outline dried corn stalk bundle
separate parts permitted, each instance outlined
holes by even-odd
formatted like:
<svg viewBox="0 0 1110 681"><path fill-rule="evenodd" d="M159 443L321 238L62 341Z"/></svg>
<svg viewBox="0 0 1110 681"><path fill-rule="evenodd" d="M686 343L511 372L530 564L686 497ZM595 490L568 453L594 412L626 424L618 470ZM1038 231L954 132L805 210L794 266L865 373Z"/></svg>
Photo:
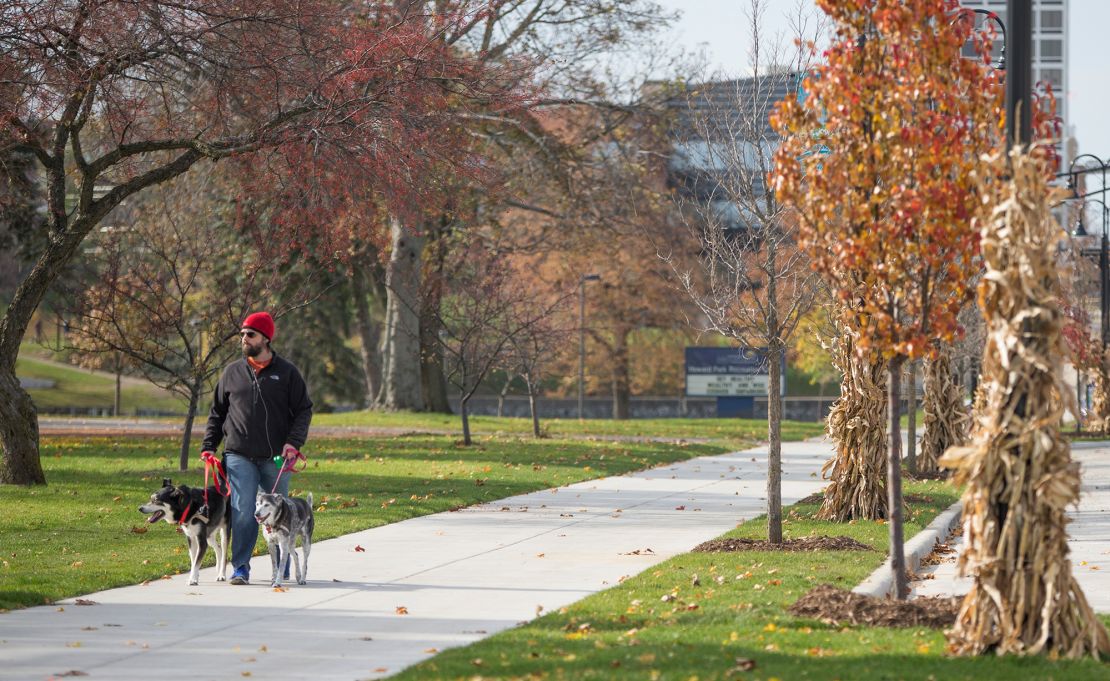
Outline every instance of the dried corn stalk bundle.
<svg viewBox="0 0 1110 681"><path fill-rule="evenodd" d="M1093 379L1093 389L1091 407L1087 427L1092 432L1105 434L1110 431L1110 374L1108 374L1107 365L1109 361L1105 356L1098 367L1092 373Z"/></svg>
<svg viewBox="0 0 1110 681"><path fill-rule="evenodd" d="M951 347L941 345L936 358L926 360L924 370L924 430L918 462L918 470L925 473L938 471L938 459L949 447L965 444L970 417L964 405L960 388L953 376L951 368Z"/></svg>
<svg viewBox="0 0 1110 681"><path fill-rule="evenodd" d="M842 373L841 396L833 405L827 420L827 433L836 444L836 454L823 466L822 475L831 482L824 490L824 500L818 516L825 520L877 519L886 517L887 502L885 465L887 449L887 362L881 358L861 359L856 349L854 333L843 323L838 323L839 338L832 351L832 362Z"/></svg>
<svg viewBox="0 0 1110 681"><path fill-rule="evenodd" d="M981 188L994 208L982 226L982 248L986 271L979 289L979 301L989 333L984 353L982 377L987 395L971 445L949 449L940 464L957 469L955 481L968 486L963 496L965 535L968 547L960 560L961 571L974 577L974 585L962 603L955 626L948 632L949 650L957 654L1045 654L1072 657L1110 653L1110 639L1073 578L1068 554L1065 509L1079 499L1079 471L1059 430L1065 401L1071 394L1063 382L1062 361L1067 355L1061 333L1062 316L1056 294L1059 289L1053 251L1062 233L1052 218L1042 164L1017 150L1010 156L1009 180Z"/></svg>

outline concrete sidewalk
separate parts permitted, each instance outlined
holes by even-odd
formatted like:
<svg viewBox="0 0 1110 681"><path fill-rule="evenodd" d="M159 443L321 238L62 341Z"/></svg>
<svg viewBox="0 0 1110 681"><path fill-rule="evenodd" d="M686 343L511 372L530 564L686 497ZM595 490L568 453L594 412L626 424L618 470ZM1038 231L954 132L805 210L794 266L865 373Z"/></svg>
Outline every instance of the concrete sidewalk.
<svg viewBox="0 0 1110 681"><path fill-rule="evenodd" d="M1080 442L1072 445L1073 458L1081 463L1081 495L1078 507L1071 512L1072 523L1068 527L1070 555L1073 572L1086 597L1096 612L1110 613L1110 514L1110 442ZM940 564L920 570L923 579L911 582L912 596L962 596L970 589L971 579L957 576L957 555L965 546L960 538L949 543L956 551Z"/></svg>
<svg viewBox="0 0 1110 681"><path fill-rule="evenodd" d="M85 595L94 605L77 605L75 599L0 615L0 679L43 679L75 671L96 679L146 679L166 674L201 680L255 678L278 680L375 678L391 674L449 647L464 645L606 588L764 512L766 448L700 458L631 475L603 479L515 497L459 511L418 518L314 544L307 585L279 593L269 588L269 557L254 558L251 586L214 583L214 569L203 570L199 587L188 587L185 574L153 583ZM833 452L829 443L784 444L782 493L784 506L821 489L820 468ZM185 556L165 556L186 568ZM160 525L151 531L172 531Z"/></svg>

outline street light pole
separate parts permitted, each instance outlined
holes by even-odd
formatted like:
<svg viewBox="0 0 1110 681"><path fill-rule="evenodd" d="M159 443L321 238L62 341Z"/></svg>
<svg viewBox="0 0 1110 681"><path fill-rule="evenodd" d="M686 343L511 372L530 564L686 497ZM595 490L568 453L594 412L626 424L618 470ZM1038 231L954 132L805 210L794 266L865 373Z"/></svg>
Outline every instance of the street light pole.
<svg viewBox="0 0 1110 681"><path fill-rule="evenodd" d="M1006 39L1009 43L1007 47L1005 115L1007 146L1030 144L1032 138L1032 110L1031 103L1032 83L1031 64L1032 42L1032 0L1008 0L1006 17L1010 27Z"/></svg>
<svg viewBox="0 0 1110 681"><path fill-rule="evenodd" d="M589 274L581 276L579 287L580 316L579 321L579 362L578 385L578 419L582 421L584 410L584 375L585 353L585 285L587 281L596 281L600 280L600 276L596 274Z"/></svg>

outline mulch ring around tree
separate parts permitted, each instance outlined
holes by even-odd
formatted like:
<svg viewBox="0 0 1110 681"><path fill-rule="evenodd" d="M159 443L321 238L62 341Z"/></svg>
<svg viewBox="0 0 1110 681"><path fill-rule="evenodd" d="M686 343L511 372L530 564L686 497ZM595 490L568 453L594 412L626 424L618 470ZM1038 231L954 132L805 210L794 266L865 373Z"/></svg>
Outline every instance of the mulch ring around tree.
<svg viewBox="0 0 1110 681"><path fill-rule="evenodd" d="M897 628L923 627L944 628L952 626L958 613L960 598L922 598L904 601L866 596L825 584L813 588L787 609L795 616L815 619L838 626L849 624Z"/></svg>
<svg viewBox="0 0 1110 681"><path fill-rule="evenodd" d="M785 539L782 544L773 544L765 540L741 538L731 538L711 540L693 547L693 552L712 552L717 553L747 551L777 551L798 552L821 551L874 551L875 549L852 538L844 536L813 536L793 539Z"/></svg>

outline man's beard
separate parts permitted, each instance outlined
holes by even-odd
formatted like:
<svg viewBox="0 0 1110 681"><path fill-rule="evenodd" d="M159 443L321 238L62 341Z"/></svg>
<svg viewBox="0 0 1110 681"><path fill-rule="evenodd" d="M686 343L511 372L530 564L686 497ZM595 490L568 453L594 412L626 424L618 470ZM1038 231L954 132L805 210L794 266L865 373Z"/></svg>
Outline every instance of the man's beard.
<svg viewBox="0 0 1110 681"><path fill-rule="evenodd" d="M263 351L265 347L264 345L252 346L254 345L247 345L242 348L244 357L248 357L253 358L258 357Z"/></svg>

